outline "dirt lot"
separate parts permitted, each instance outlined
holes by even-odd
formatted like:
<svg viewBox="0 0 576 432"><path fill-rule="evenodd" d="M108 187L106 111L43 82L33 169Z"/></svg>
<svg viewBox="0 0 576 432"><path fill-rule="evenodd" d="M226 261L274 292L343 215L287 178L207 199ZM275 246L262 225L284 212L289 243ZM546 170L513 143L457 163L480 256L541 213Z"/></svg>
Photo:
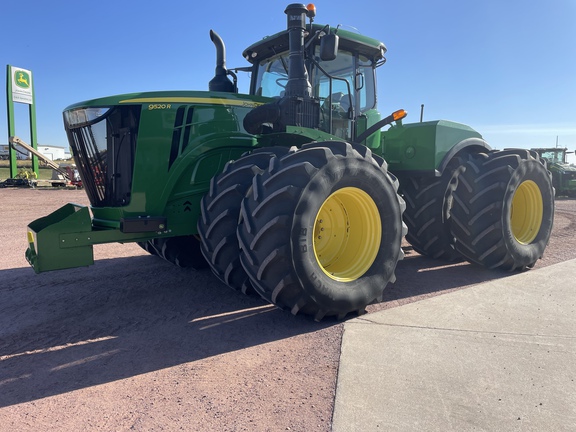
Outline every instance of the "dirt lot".
<svg viewBox="0 0 576 432"><path fill-rule="evenodd" d="M91 267L35 275L24 259L27 223L68 202L88 203L83 191L12 189L1 189L0 194L0 400L0 424L2 430L24 431L53 430L115 430L320 431L330 430L343 324L333 321L319 323L276 310L258 299L234 293L207 271L182 270L144 252L139 246L114 244L95 247L96 264ZM508 275L464 263L448 266L411 252L397 267L397 282L388 288L384 303L368 307L370 313ZM576 257L576 200L558 200L553 236L545 257L537 263L537 268Z"/></svg>

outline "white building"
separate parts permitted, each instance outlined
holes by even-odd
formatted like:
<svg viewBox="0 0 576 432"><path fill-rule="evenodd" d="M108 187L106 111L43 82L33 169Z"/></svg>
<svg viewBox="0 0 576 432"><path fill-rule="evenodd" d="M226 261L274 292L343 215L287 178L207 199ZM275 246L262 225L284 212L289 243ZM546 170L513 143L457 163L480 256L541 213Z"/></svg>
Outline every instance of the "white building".
<svg viewBox="0 0 576 432"><path fill-rule="evenodd" d="M66 159L70 159L71 157L70 151L68 147L64 147L48 145L44 145L38 144L38 151L44 155L44 156L53 161Z"/></svg>

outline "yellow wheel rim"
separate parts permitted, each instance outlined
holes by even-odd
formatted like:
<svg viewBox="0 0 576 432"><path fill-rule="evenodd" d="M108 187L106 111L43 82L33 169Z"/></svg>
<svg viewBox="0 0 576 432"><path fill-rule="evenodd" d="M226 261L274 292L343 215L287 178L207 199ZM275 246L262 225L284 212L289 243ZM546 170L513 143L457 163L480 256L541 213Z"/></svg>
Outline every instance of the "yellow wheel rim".
<svg viewBox="0 0 576 432"><path fill-rule="evenodd" d="M370 268L377 256L381 241L382 229L380 214L374 201L367 193L360 189L351 187L341 189L330 195L322 205L315 219L314 236L314 251L317 261L324 273L336 281L347 282L358 279Z"/></svg>
<svg viewBox="0 0 576 432"><path fill-rule="evenodd" d="M517 189L512 200L511 217L511 227L514 238L521 244L529 244L535 239L541 227L543 211L543 202L542 195L538 186L534 181L528 180L521 183Z"/></svg>

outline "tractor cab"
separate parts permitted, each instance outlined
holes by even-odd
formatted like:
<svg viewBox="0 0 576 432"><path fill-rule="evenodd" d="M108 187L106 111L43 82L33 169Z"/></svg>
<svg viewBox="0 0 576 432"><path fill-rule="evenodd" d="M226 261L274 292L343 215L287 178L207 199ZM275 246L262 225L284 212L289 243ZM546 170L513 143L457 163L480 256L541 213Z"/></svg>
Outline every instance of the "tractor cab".
<svg viewBox="0 0 576 432"><path fill-rule="evenodd" d="M533 149L538 152L540 156L546 160L548 164L567 164L567 156L566 158L567 153L572 153L567 151L567 148L561 148L555 147L557 148L551 148Z"/></svg>
<svg viewBox="0 0 576 432"><path fill-rule="evenodd" d="M252 45L243 52L243 56L253 65L250 91L251 95L275 98L279 101L289 97L296 98L303 112L310 112L311 119L299 125L318 129L347 141L352 141L368 127L380 120L376 103L376 68L384 63L386 48L380 41L341 29L312 23L313 16L308 5L308 15L310 22L294 29L290 21L291 11L287 9L289 19L288 30L278 33ZM261 133L283 131L282 124L274 126L276 107L261 108L254 121L257 127L247 124L249 132ZM273 125L268 129L259 127L266 123ZM295 125L288 120L287 125ZM290 87L295 82L299 85ZM372 135L372 139L380 138Z"/></svg>

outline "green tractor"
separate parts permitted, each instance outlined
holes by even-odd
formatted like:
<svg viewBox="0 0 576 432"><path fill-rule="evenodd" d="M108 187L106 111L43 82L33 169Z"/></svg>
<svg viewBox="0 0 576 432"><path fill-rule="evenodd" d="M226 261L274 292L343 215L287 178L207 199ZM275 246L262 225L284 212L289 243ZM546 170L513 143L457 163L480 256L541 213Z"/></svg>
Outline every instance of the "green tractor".
<svg viewBox="0 0 576 432"><path fill-rule="evenodd" d="M452 261L465 259L491 269L522 270L532 267L543 254L553 226L554 194L547 166L535 151L521 150L494 151L471 127L445 120L403 124L403 109L382 118L376 107L376 69L385 63L386 46L380 41L334 27L314 24L315 6L291 3L286 9L287 29L253 44L242 53L251 66L233 70L251 72L250 94L238 94L236 73L226 68L224 43L215 32L209 33L217 51L215 77L209 82L209 91L150 92L120 95L77 103L64 110L64 124L91 207L69 204L29 224L27 260L39 272L93 264L92 245L111 242L136 242L151 254L182 267L210 267L215 275L234 290L256 294L282 309L313 316L316 320L363 312L368 304L380 301L387 284L395 281L395 268L404 255L401 244L404 237L423 255Z"/></svg>
<svg viewBox="0 0 576 432"><path fill-rule="evenodd" d="M542 159L546 160L548 168L552 176L553 185L555 189L556 196L563 196L576 197L576 166L567 162L567 155L574 152L569 152L567 148L557 148L532 148L533 151L537 152Z"/></svg>

